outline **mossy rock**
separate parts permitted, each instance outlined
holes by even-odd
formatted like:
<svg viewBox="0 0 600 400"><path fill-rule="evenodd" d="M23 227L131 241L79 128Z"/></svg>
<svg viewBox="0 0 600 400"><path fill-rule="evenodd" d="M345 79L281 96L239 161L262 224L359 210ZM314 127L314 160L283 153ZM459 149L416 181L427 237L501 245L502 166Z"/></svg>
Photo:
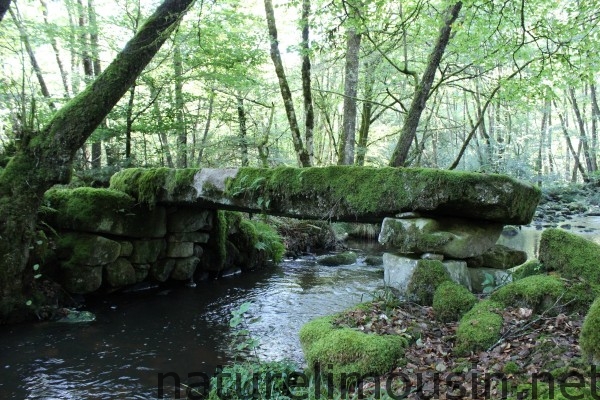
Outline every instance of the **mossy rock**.
<svg viewBox="0 0 600 400"><path fill-rule="evenodd" d="M589 360L595 363L600 363L600 296L592 304L585 318L580 335L579 340L582 352Z"/></svg>
<svg viewBox="0 0 600 400"><path fill-rule="evenodd" d="M329 316L316 319L305 324L300 331L300 340L309 369L314 372L317 365L323 373L333 373L334 381L339 383L343 373L354 377L354 374L378 376L390 371L402 357L407 344L406 339L398 335L385 335L369 334L346 327L341 328L333 325L333 317ZM328 369L328 365L333 365L332 370Z"/></svg>
<svg viewBox="0 0 600 400"><path fill-rule="evenodd" d="M119 257L121 250L121 245L117 242L106 238L102 236L83 233L68 233L62 235L57 242L57 253L60 258L75 266L80 265L94 266L105 265L114 261Z"/></svg>
<svg viewBox="0 0 600 400"><path fill-rule="evenodd" d="M101 287L103 280L103 266L90 266L74 265L70 263L61 263L61 270L62 274L61 283L67 292L74 294L88 294L96 291Z"/></svg>
<svg viewBox="0 0 600 400"><path fill-rule="evenodd" d="M332 254L326 255L319 257L318 262L319 264L327 266L333 266L348 265L353 264L357 262L357 256L355 252L349 251L336 254Z"/></svg>
<svg viewBox="0 0 600 400"><path fill-rule="evenodd" d="M74 189L52 189L46 192L44 198L44 212L39 215L41 219L56 229L74 230L95 233L104 233L114 235L132 237L163 237L166 232L166 213L164 207L157 207L151 210L147 207L138 205L132 197L122 192L114 190L83 187Z"/></svg>
<svg viewBox="0 0 600 400"><path fill-rule="evenodd" d="M416 267L407 286L407 295L409 299L421 305L432 306L434 294L437 288L443 283L451 280L450 276L448 272L441 261L433 260L418 260Z"/></svg>
<svg viewBox="0 0 600 400"><path fill-rule="evenodd" d="M556 314L567 311L580 311L585 312L596 297L600 292L600 287L576 280L570 281L551 275L533 275L510 283L500 288L491 295L491 299L510 307L522 307L531 308L535 313L540 313L552 308L551 314Z"/></svg>
<svg viewBox="0 0 600 400"><path fill-rule="evenodd" d="M461 318L456 335L457 340L455 350L456 354L466 354L487 349L499 340L503 321L502 317L499 313L503 306L499 303L494 302L490 300L483 300L478 303Z"/></svg>
<svg viewBox="0 0 600 400"><path fill-rule="evenodd" d="M440 284L434 293L433 302L433 309L437 319L443 322L457 321L468 311L473 307L477 300L475 296L467 289L463 286L456 283L447 281Z"/></svg>
<svg viewBox="0 0 600 400"><path fill-rule="evenodd" d="M175 199L179 202L186 200L190 202L194 202L197 194L193 186L195 174L201 170L196 168L182 169L156 168L129 168L121 171L112 176L110 180L110 188L116 190L123 192L128 194L137 200L150 206L151 208L159 201L169 202Z"/></svg>
<svg viewBox="0 0 600 400"><path fill-rule="evenodd" d="M525 278L529 276L544 274L546 271L545 267L536 259L532 259L519 266L513 270L512 277L514 281Z"/></svg>
<svg viewBox="0 0 600 400"><path fill-rule="evenodd" d="M600 245L594 243L581 237L557 228L551 228L546 230L542 233L539 251L539 260L543 264L547 271L556 271L563 277L570 279L583 279L591 283L596 285L600 284Z"/></svg>
<svg viewBox="0 0 600 400"><path fill-rule="evenodd" d="M120 258L105 267L106 283L113 287L121 287L134 284L136 283L136 273L134 268L128 260L124 258Z"/></svg>

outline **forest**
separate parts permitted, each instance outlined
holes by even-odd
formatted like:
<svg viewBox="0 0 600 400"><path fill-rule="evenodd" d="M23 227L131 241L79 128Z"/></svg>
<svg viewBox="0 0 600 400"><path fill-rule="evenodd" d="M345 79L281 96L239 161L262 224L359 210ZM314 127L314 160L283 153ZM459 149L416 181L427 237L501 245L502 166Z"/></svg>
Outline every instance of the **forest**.
<svg viewBox="0 0 600 400"><path fill-rule="evenodd" d="M3 300L0 315L22 303L23 274L42 196L54 183L104 187L112 174L125 167L325 166L334 164L366 166L425 167L507 174L540 185L588 181L596 179L600 108L597 99L599 13L596 1L415 0L362 2L358 0L265 2L169 0L163 2L126 0L5 1L0 2L0 144L0 296Z"/></svg>

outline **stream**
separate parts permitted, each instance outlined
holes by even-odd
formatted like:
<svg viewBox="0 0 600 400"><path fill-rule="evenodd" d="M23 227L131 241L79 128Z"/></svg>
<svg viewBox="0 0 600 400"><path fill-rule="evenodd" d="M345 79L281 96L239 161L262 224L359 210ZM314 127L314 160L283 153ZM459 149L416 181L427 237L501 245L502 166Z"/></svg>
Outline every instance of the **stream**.
<svg viewBox="0 0 600 400"><path fill-rule="evenodd" d="M252 336L260 340L258 355L263 360L291 359L301 365L303 361L298 335L301 326L313 318L338 312L368 299L383 286L383 270L381 266L368 266L362 261L365 255L380 255L383 250L373 243L348 243L359 255L359 262L353 265L333 267L318 265L313 257L288 260L271 269L235 275L227 278L200 282L195 288L177 287L157 292L110 296L109 298L89 300L85 307L96 315L96 322L81 324L64 324L53 322L0 327L0 399L157 399L158 374L177 373L184 383L189 373L203 372L211 376L217 366L230 364L236 355L230 350L233 337L229 324L231 312L245 302L252 302L248 318L261 317L249 325ZM501 237L499 243L524 250L533 258L537 249L542 229L524 227L513 237ZM600 243L600 217L586 217L569 221L571 231ZM165 387L165 398L175 398L172 388Z"/></svg>

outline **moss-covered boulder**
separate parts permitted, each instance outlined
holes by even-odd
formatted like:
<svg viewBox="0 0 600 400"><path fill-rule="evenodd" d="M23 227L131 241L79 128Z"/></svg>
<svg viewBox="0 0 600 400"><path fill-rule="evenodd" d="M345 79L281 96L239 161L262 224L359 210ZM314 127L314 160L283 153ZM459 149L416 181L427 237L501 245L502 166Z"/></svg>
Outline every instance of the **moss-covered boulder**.
<svg viewBox="0 0 600 400"><path fill-rule="evenodd" d="M197 257L191 256L193 257L184 258L175 260L175 263L172 271L169 278L176 280L188 280L192 278L197 267L200 261Z"/></svg>
<svg viewBox="0 0 600 400"><path fill-rule="evenodd" d="M436 290L442 283L451 281L449 274L441 261L433 260L419 260L407 286L407 297L411 300L421 305L432 306L434 294Z"/></svg>
<svg viewBox="0 0 600 400"><path fill-rule="evenodd" d="M327 266L332 266L347 265L352 264L357 262L357 256L355 252L349 251L339 253L335 254L330 254L319 257L317 261L319 264Z"/></svg>
<svg viewBox="0 0 600 400"><path fill-rule="evenodd" d="M593 284L600 285L600 246L592 242L574 234L555 228L551 228L546 230L542 233L539 251L539 260L547 271L556 271L563 277L571 279L583 279Z"/></svg>
<svg viewBox="0 0 600 400"><path fill-rule="evenodd" d="M500 337L503 319L499 311L504 307L500 304L489 300L483 300L478 303L468 312L461 318L456 335L456 343L455 352L460 355L484 350L488 348L498 341Z"/></svg>
<svg viewBox="0 0 600 400"><path fill-rule="evenodd" d="M403 211L422 211L430 214L481 219L505 223L524 224L531 220L540 196L540 191L534 186L503 175L469 173L434 169L400 168L377 168L346 166L331 166L316 168L293 168L287 167L267 168L213 169L206 168L201 170L136 169L120 171L111 178L111 188L121 190L141 201L152 203L187 203L201 201L249 212L266 211L270 214L317 220L326 219L354 222L379 222L385 217L391 217Z"/></svg>
<svg viewBox="0 0 600 400"><path fill-rule="evenodd" d="M139 264L143 264L154 263L165 249L166 245L166 241L163 239L151 239L147 240L136 240L132 242L133 246L133 250L130 259L132 263Z"/></svg>
<svg viewBox="0 0 600 400"><path fill-rule="evenodd" d="M512 274L513 280L518 280L530 276L542 274L546 272L545 267L540 263L538 259L531 259L514 269Z"/></svg>
<svg viewBox="0 0 600 400"><path fill-rule="evenodd" d="M487 251L479 256L468 259L467 263L470 268L481 268L504 269L509 269L521 265L527 261L527 253L523 251L514 249L501 245L495 245Z"/></svg>
<svg viewBox="0 0 600 400"><path fill-rule="evenodd" d="M66 260L69 264L76 265L99 266L105 265L114 261L119 257L121 249L120 243L106 238L102 236L82 233L68 233L60 236L57 242L57 254L62 260Z"/></svg>
<svg viewBox="0 0 600 400"><path fill-rule="evenodd" d="M385 335L369 334L346 327L338 327L333 324L334 317L329 316L316 319L305 324L300 331L300 341L309 368L313 373L317 367L324 373L333 373L335 382L340 382L343 373L354 377L356 373L361 376L368 375L377 376L388 372L396 365L403 355L407 344L407 340L399 335ZM332 370L328 369L328 365L334 365Z"/></svg>
<svg viewBox="0 0 600 400"><path fill-rule="evenodd" d="M475 296L466 288L454 282L442 282L435 291L433 299L433 308L436 318L441 321L444 322L458 321L463 315L473 307L477 300Z"/></svg>
<svg viewBox="0 0 600 400"><path fill-rule="evenodd" d="M120 191L84 187L73 189L50 189L44 196L45 211L42 215L42 219L56 229L72 230L95 233L103 233L114 235L140 238L141 237L161 237L165 235L166 229L166 213L164 207L156 207L151 210L147 207L139 204L135 199Z"/></svg>
<svg viewBox="0 0 600 400"><path fill-rule="evenodd" d="M590 361L596 364L600 363L600 297L594 301L586 315L581 331L579 340L582 352L588 359Z"/></svg>
<svg viewBox="0 0 600 400"><path fill-rule="evenodd" d="M88 294L96 291L101 287L103 280L103 266L94 266L76 265L69 263L61 263L61 283L67 292L74 294Z"/></svg>
<svg viewBox="0 0 600 400"><path fill-rule="evenodd" d="M553 306L558 299L565 294L566 290L565 283L555 276L545 275L534 275L510 283L500 288L491 295L491 299L506 306L531 308L535 312L541 312ZM555 311L559 311L558 307Z"/></svg>
<svg viewBox="0 0 600 400"><path fill-rule="evenodd" d="M450 258L461 259L478 256L484 253L494 246L502 231L502 224L453 218L384 218L378 241L402 253L414 253L418 254L429 253L441 254Z"/></svg>
<svg viewBox="0 0 600 400"><path fill-rule="evenodd" d="M512 277L511 272L503 269L481 268L467 268L470 276L472 291L476 293L486 293L498 286L504 285L512 281Z"/></svg>

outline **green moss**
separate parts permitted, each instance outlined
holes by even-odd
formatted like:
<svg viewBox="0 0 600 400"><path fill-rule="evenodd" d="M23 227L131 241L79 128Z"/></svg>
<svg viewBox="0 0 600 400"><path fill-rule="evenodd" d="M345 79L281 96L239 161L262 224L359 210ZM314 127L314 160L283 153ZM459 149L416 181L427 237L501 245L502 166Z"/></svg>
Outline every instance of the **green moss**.
<svg viewBox="0 0 600 400"><path fill-rule="evenodd" d="M586 316L582 327L580 336L579 338L581 349L584 355L597 363L600 359L600 298L597 298L591 306Z"/></svg>
<svg viewBox="0 0 600 400"><path fill-rule="evenodd" d="M132 168L122 170L111 177L110 184L111 189L118 190L128 194L140 201L153 207L157 200L160 196L173 197L184 194L192 188L194 177L199 170L195 168L185 169L155 168Z"/></svg>
<svg viewBox="0 0 600 400"><path fill-rule="evenodd" d="M333 373L335 382L340 382L341 374L357 374L363 375L372 374L376 376L390 371L402 356L407 345L406 339L398 335L384 335L368 334L348 328L337 328L332 323L332 317L325 317L311 321L302 327L300 333L300 339L305 356L310 369L312 369L318 364L322 373ZM329 369L330 364L333 368Z"/></svg>
<svg viewBox="0 0 600 400"><path fill-rule="evenodd" d="M227 255L227 247L228 227L227 212L219 209L216 213L215 224L211 238L214 242L217 250L218 262L218 270L221 270L223 268Z"/></svg>
<svg viewBox="0 0 600 400"><path fill-rule="evenodd" d="M512 274L513 280L518 280L530 276L542 274L546 272L544 266L536 259L532 259L523 264L516 269Z"/></svg>
<svg viewBox="0 0 600 400"><path fill-rule="evenodd" d="M500 337L503 320L499 312L503 307L501 304L488 300L483 300L475 305L471 310L464 315L460 321L456 334L457 342L455 349L456 354L467 354L472 351L475 352L485 350L496 342Z"/></svg>
<svg viewBox="0 0 600 400"><path fill-rule="evenodd" d="M463 212L471 215L479 211L473 209L473 202L467 205L464 199L481 199L483 187L489 191L512 179L499 175L470 173L429 169L403 168L375 168L348 166L332 166L323 168L298 168L280 167L271 169L251 168L240 168L235 178L228 180L225 195L237 198L251 199L262 204L267 211L270 205L278 204L280 209L282 205L303 203L310 199L316 204L326 206L323 216L333 218L339 215L381 216L390 210L413 210L428 206L432 201L431 194L444 188L444 193L450 194L444 209L448 214ZM530 220L540 195L539 189L514 182L518 188L513 194L510 203L513 208L508 216L506 209L493 209L481 210L490 220L517 221Z"/></svg>
<svg viewBox="0 0 600 400"><path fill-rule="evenodd" d="M433 260L419 260L412 276L407 286L407 294L411 300L419 304L428 306L432 305L434 294L438 286L447 281L451 280L450 276L441 261Z"/></svg>
<svg viewBox="0 0 600 400"><path fill-rule="evenodd" d="M533 309L536 312L541 312L552 306L566 290L564 283L558 277L547 275L533 275L508 284L499 289L491 295L491 300L504 304L505 306L518 307L525 307Z"/></svg>
<svg viewBox="0 0 600 400"><path fill-rule="evenodd" d="M539 252L539 257L540 261L548 271L556 271L563 277L571 279L584 279L593 284L600 284L600 250L600 246L579 236L560 229L552 228L546 230L542 233Z"/></svg>
<svg viewBox="0 0 600 400"><path fill-rule="evenodd" d="M506 363L503 368L503 372L506 374L515 374L519 372L520 371L520 367L519 366L516 362L512 361L510 361Z"/></svg>
<svg viewBox="0 0 600 400"><path fill-rule="evenodd" d="M259 221L252 221L256 234L257 242L255 243L255 247L260 250L264 250L266 252L267 258L272 260L273 262L278 263L282 260L285 253L285 248L282 237L279 234L276 229L266 223Z"/></svg>
<svg viewBox="0 0 600 400"><path fill-rule="evenodd" d="M475 296L467 289L463 286L451 281L447 281L440 284L436 290L433 299L433 309L437 318L441 321L445 322L458 321L463 315L465 313L471 309L477 300Z"/></svg>
<svg viewBox="0 0 600 400"><path fill-rule="evenodd" d="M44 198L45 205L51 209L59 210L60 216L67 224L71 223L75 229L78 225L92 225L99 215L106 215L120 211L129 211L134 205L134 199L128 195L119 191L84 187L73 189L52 189L46 192Z"/></svg>

